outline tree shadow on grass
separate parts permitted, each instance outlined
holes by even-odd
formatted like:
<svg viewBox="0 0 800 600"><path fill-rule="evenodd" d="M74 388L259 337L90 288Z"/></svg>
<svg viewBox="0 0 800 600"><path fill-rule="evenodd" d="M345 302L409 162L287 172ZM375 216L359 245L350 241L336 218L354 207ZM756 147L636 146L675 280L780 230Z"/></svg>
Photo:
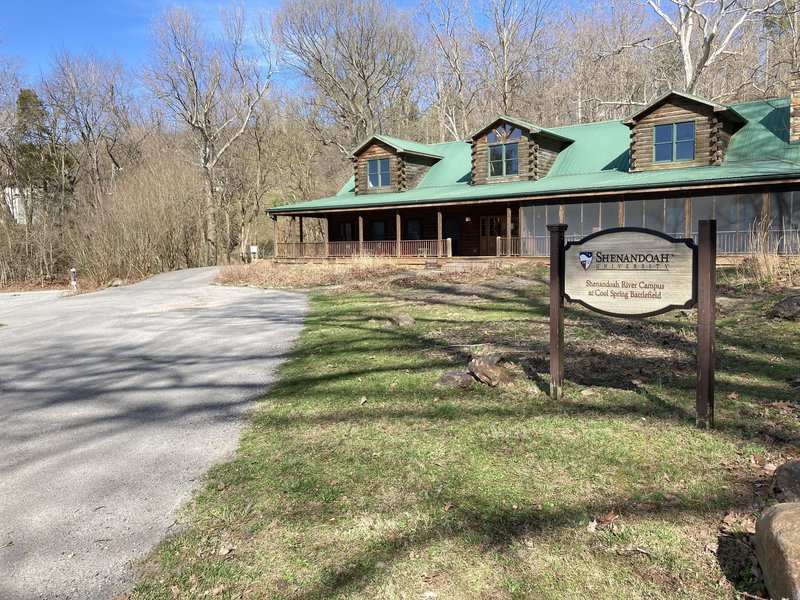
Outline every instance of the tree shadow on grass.
<svg viewBox="0 0 800 600"><path fill-rule="evenodd" d="M573 323L588 323L599 332L598 337L615 336L635 349L643 338L648 344L672 347L679 356L675 364L666 364L662 358L633 351L621 366L618 353L597 350L588 353L584 344L574 344L567 363L568 385L637 393L631 401L599 402L576 400L560 403L538 402L522 409L496 405L470 408L460 407L448 420L488 417L495 421L560 414L602 419L613 417L635 418L640 416L693 428L694 343L684 330L695 326L692 320L639 321L629 326L605 317L570 310ZM298 593L299 598L322 598L362 590L383 573L378 564L407 560L411 551L450 537L477 539L485 548L504 549L526 535L535 538L540 531L572 527L583 518L629 503L629 497L619 496L599 501L590 498L571 507L550 512L497 506L481 498L463 495L454 509L431 525L407 534L391 534L369 543L366 548L346 557L346 564L328 566L321 580ZM426 332L432 326L447 328L469 326L469 321L425 317L417 318L419 326L406 329L392 327L377 331L364 321L384 318L378 311L360 315L339 315L346 327L364 330L363 342L374 342L376 337L408 356L436 350L443 353L443 360L424 362L427 369L446 368L466 361L472 354L465 348L439 343ZM769 358L759 355L759 341L725 330L719 335L718 371L737 381L735 386L721 380L718 385L718 402L734 390L758 399L773 393L772 384L745 377L755 369L763 372L773 367ZM753 488L757 476L731 482L731 491L719 490L705 499L677 499L625 509L628 516L654 516L667 520L689 515L705 518L715 510L747 510L753 500L741 491ZM309 416L270 416L270 426L284 431L300 425L343 423L368 423L378 419L389 422L436 420L443 418L437 407L404 407L393 404L374 412L353 408ZM497 297L485 286L478 296L490 305L475 305L464 300L458 287L450 290L438 289L432 304L474 311L479 315L493 310L516 318L520 315L539 317L548 314L541 298L515 290L510 298L507 290ZM759 593L759 584L743 575L745 565L741 543L723 535L719 540L718 561L725 575L740 592ZM350 369L331 376L302 376L310 401L314 398L314 385L324 385L329 377L346 379L415 368L402 360L394 365L371 365L366 361L363 369ZM752 440L764 433L746 416L727 414L718 423L717 434L732 441ZM529 377L538 378L539 388L546 388L547 343L544 339L529 339L515 346L520 355L532 355ZM789 364L775 371L778 378L800 365L797 349L786 341L772 341L771 351L785 356ZM314 354L335 358L337 353L352 354L352 347L338 349L332 342L314 346ZM777 450L795 452L796 432L787 431L785 437L774 436ZM618 375L620 370L637 373L638 382ZM607 369L586 369L587 364L607 364ZM717 412L727 411L725 401L718 403ZM677 391L678 398L667 396L670 389ZM491 305L502 301L502 309ZM741 350L753 355L742 357Z"/></svg>

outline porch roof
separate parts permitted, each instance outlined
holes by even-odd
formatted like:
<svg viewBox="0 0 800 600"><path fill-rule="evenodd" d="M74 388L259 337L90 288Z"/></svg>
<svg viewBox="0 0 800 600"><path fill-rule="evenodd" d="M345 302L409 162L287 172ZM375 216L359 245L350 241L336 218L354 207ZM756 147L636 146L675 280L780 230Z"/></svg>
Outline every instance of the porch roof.
<svg viewBox="0 0 800 600"><path fill-rule="evenodd" d="M630 129L620 120L552 128L553 132L575 141L560 153L548 175L540 180L477 185L470 185L470 168L471 146L467 141L428 145L431 153L441 155L442 159L432 166L416 188L402 192L356 195L352 178L336 196L271 208L266 211L272 215L320 213L361 208L397 207L424 204L455 203L528 198L533 200L568 194L634 191L638 190L725 184L730 183L800 179L800 144L788 142L789 120L789 105L788 98L733 104L731 107L748 121L732 138L723 164L636 172L629 172Z"/></svg>

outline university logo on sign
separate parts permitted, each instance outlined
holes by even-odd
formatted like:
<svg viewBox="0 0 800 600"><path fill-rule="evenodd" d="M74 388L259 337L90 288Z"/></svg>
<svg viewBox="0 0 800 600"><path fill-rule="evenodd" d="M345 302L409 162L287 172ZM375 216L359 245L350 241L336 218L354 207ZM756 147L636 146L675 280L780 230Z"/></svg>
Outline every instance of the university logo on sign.
<svg viewBox="0 0 800 600"><path fill-rule="evenodd" d="M586 251L582 251L579 255L579 260L584 270L588 270L592 262L593 256L593 252Z"/></svg>

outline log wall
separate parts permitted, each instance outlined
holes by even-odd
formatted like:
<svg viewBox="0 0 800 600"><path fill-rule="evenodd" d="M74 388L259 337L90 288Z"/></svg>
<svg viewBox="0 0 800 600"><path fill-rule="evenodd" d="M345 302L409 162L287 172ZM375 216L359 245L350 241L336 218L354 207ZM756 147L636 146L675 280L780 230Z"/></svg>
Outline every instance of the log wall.
<svg viewBox="0 0 800 600"><path fill-rule="evenodd" d="M510 140L509 143L518 143L519 155L519 175L507 177L489 177L489 147L496 144L488 144L487 137L491 130L472 140L471 169L471 183L476 185L514 181L536 179L535 157L536 153L536 143L528 132L522 129L522 136L515 140Z"/></svg>
<svg viewBox="0 0 800 600"><path fill-rule="evenodd" d="M368 194L402 191L401 182L405 180L403 160L396 153L395 148L376 140L354 158L355 194ZM385 188L368 188L368 161L381 158L390 158L390 180L391 185Z"/></svg>
<svg viewBox="0 0 800 600"><path fill-rule="evenodd" d="M715 127L716 118L713 111L710 107L679 97L673 97L670 101L663 104L637 121L632 128L631 136L630 171L666 169L708 165L722 160L730 135L725 140L724 135L720 135L721 127ZM695 159L690 161L654 163L653 137L655 125L683 122L695 121ZM712 131L716 132L712 141Z"/></svg>

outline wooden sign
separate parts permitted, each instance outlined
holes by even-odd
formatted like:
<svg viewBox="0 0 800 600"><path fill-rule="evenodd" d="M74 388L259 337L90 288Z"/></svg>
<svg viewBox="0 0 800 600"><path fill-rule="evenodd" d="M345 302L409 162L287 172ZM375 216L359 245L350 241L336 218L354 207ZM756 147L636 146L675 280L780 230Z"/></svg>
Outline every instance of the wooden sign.
<svg viewBox="0 0 800 600"><path fill-rule="evenodd" d="M564 246L566 224L547 225L550 235L550 389L553 400L563 396L564 365L564 299L580 303L592 310L611 316L634 318L654 315L678 308L697 306L698 324L696 417L697 427L711 428L714 422L716 255L716 220L699 220L698 246L688 239L677 239L656 231L634 228L621 228L599 232Z"/></svg>
<svg viewBox="0 0 800 600"><path fill-rule="evenodd" d="M690 308L697 302L693 275L697 248L691 240L673 238L659 232L635 228L622 228L602 231L588 236L579 241L567 244L564 251L564 294L566 299L606 315L625 317L645 317L681 308Z"/></svg>

